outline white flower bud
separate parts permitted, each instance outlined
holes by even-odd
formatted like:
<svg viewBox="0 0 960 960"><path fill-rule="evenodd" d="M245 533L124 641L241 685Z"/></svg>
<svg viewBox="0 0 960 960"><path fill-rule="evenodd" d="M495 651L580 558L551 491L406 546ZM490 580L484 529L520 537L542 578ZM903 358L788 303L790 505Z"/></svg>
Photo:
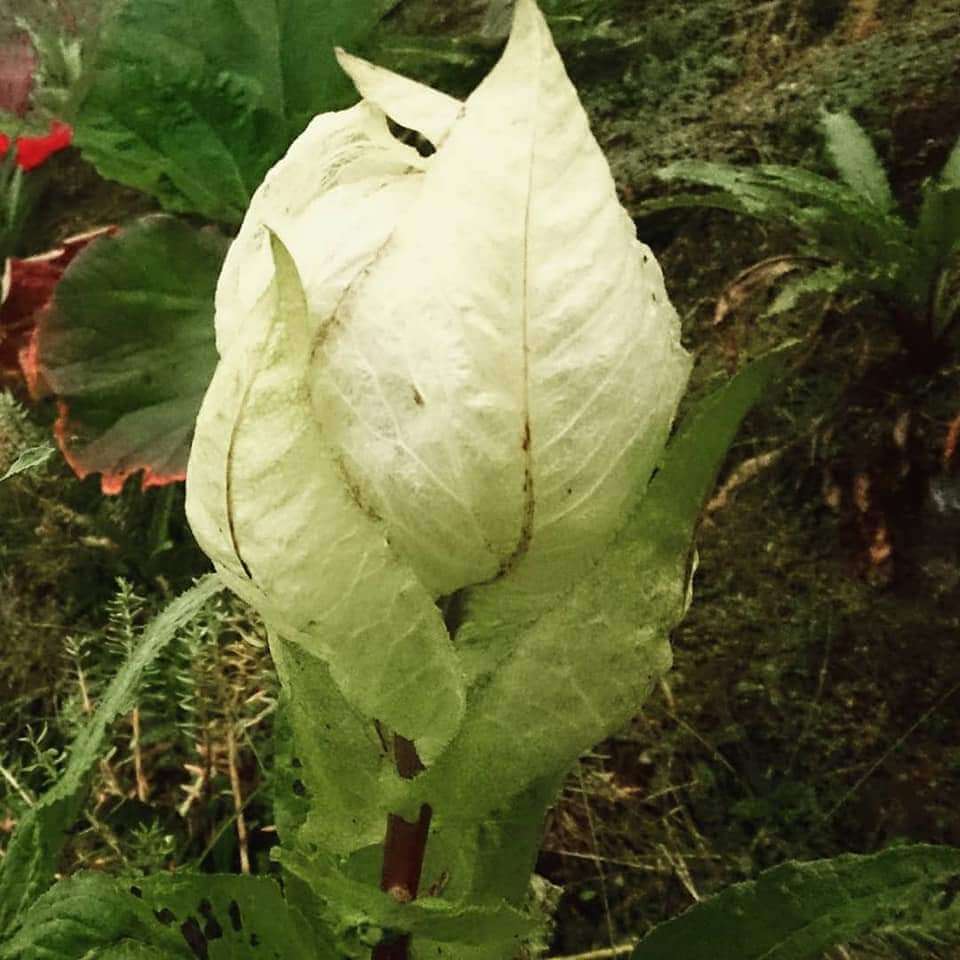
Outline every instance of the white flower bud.
<svg viewBox="0 0 960 960"><path fill-rule="evenodd" d="M188 475L188 513L197 538L233 587L262 610L269 623L325 656L347 696L409 737L426 736L425 757L453 732L463 703L462 671L434 600L457 591L495 583L535 605L567 588L602 551L643 489L661 452L690 367L658 266L617 199L610 171L534 1L519 0L510 41L498 65L464 103L342 53L340 61L366 99L350 110L317 117L258 189L224 266L217 293L217 338L221 361L200 415ZM385 116L430 138L437 151L426 158L391 135ZM390 685L431 704L397 706L394 717L382 715ZM389 675L377 675L377 660L391 663ZM270 235L280 239L275 266ZM430 698L413 695L430 683Z"/></svg>

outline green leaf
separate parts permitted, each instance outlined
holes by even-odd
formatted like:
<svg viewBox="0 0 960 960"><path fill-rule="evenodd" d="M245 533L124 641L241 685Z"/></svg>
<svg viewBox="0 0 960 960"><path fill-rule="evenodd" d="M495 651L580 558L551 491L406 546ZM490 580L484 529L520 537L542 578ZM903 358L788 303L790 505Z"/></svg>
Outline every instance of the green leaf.
<svg viewBox="0 0 960 960"><path fill-rule="evenodd" d="M133 960L196 960L246 960L253 955L270 960L334 960L330 943L318 944L302 915L285 901L278 883L266 877L182 874L122 880L90 873L65 880L42 896L28 913L18 934L0 951L3 960L79 960L91 957L129 958Z"/></svg>
<svg viewBox="0 0 960 960"><path fill-rule="evenodd" d="M637 946L632 960L812 960L829 948L871 934L925 947L960 943L960 900L956 892L960 879L960 849L917 845L892 849L870 856L847 855L806 863L787 863L764 872L757 881L734 885L657 928Z"/></svg>
<svg viewBox="0 0 960 960"><path fill-rule="evenodd" d="M200 0L130 0L108 28L100 46L96 72L75 124L75 141L103 175L151 194L168 210L197 213L214 220L239 224L254 189L313 115L346 105L354 94L333 58L334 45L356 46L378 21L379 5L371 0Z"/></svg>
<svg viewBox="0 0 960 960"><path fill-rule="evenodd" d="M280 833L285 846L297 844L313 845L326 853L346 856L366 846L382 841L386 815L380 782L394 780L393 765L383 749L373 721L360 715L347 701L331 677L328 665L298 646L273 635L270 646L283 686L297 689L296 700L284 695L281 723L278 729L279 754L275 795Z"/></svg>
<svg viewBox="0 0 960 960"><path fill-rule="evenodd" d="M834 260L845 266L860 285L890 295L913 306L916 297L908 281L917 272L917 253L912 230L902 219L868 201L861 193L844 183L839 183L796 167L765 165L743 168L730 165L690 161L673 164L656 172L663 181L686 180L720 190L700 195L682 194L653 201L644 206L651 211L681 207L714 207L793 226L805 237L800 251L813 256Z"/></svg>
<svg viewBox="0 0 960 960"><path fill-rule="evenodd" d="M517 638L506 660L470 700L462 728L436 764L414 781L423 799L455 820L481 819L539 779L564 775L581 753L627 722L671 663L667 634L684 613L693 532L702 506L743 417L783 372L795 348L792 343L760 358L701 403L680 428L639 507L607 553L588 574Z"/></svg>
<svg viewBox="0 0 960 960"><path fill-rule="evenodd" d="M922 187L922 199L916 230L917 263L920 269L908 280L917 287L917 302L929 310L933 336L938 337L950 327L958 312L953 291L960 253L960 140L946 164L938 177L927 181Z"/></svg>
<svg viewBox="0 0 960 960"><path fill-rule="evenodd" d="M960 188L960 138L958 138L944 166L941 171L939 179L943 186Z"/></svg>
<svg viewBox="0 0 960 960"><path fill-rule="evenodd" d="M634 537L647 544L651 553L675 564L686 562L702 506L712 491L716 478L743 419L768 391L778 386L799 348L798 341L789 341L754 360L727 382L703 399L685 417L669 447L638 509L619 538L628 542Z"/></svg>
<svg viewBox="0 0 960 960"><path fill-rule="evenodd" d="M527 897L536 859L542 842L545 813L556 797L566 776L556 776L537 781L501 808L495 810L479 822L459 820L456 812L438 809L433 817L423 870L422 888L428 889L436 883L442 886L444 896L453 900L484 901L502 898L515 907L521 906Z"/></svg>
<svg viewBox="0 0 960 960"><path fill-rule="evenodd" d="M825 111L821 115L821 122L825 135L827 149L835 167L845 182L874 206L885 212L893 211L896 204L883 166L872 144L864 131L847 112L830 113Z"/></svg>
<svg viewBox="0 0 960 960"><path fill-rule="evenodd" d="M52 883L65 833L79 815L84 799L88 774L106 749L109 729L115 719L132 709L137 688L145 671L172 639L178 628L190 620L222 586L216 576L208 576L175 600L144 630L141 640L123 667L113 679L90 720L71 746L66 770L60 780L22 818L0 864L0 938L11 935L34 900Z"/></svg>
<svg viewBox="0 0 960 960"><path fill-rule="evenodd" d="M50 443L44 443L26 449L20 453L6 471L0 478L0 483L19 474L36 468L47 462L57 449Z"/></svg>
<svg viewBox="0 0 960 960"><path fill-rule="evenodd" d="M922 192L922 203L918 219L917 242L923 253L924 258L936 268L942 265L950 256L960 248L960 186L946 186L940 178L925 183Z"/></svg>
<svg viewBox="0 0 960 960"><path fill-rule="evenodd" d="M198 230L171 217L153 216L93 242L74 259L58 284L52 309L38 325L38 359L42 376L62 402L57 429L65 456L79 476L101 472L104 492L117 493L129 475L144 470L144 487L183 479L196 416L217 361L214 339L213 302L216 279L229 242L213 229Z"/></svg>
<svg viewBox="0 0 960 960"><path fill-rule="evenodd" d="M846 268L840 265L831 265L816 270L800 278L789 280L766 310L763 316L775 316L794 309L799 301L806 296L819 293L832 293L852 283L853 278Z"/></svg>
<svg viewBox="0 0 960 960"><path fill-rule="evenodd" d="M313 857L309 859L284 849L280 862L311 888L321 904L326 924L337 933L338 943L349 948L364 940L370 930L382 931L387 937L404 933L438 942L467 946L499 945L502 956L512 956L514 952L504 945L517 946L535 926L530 916L502 901L489 900L485 903L456 903L441 897L423 897L413 902L399 903L372 884L355 880L338 869L332 859Z"/></svg>

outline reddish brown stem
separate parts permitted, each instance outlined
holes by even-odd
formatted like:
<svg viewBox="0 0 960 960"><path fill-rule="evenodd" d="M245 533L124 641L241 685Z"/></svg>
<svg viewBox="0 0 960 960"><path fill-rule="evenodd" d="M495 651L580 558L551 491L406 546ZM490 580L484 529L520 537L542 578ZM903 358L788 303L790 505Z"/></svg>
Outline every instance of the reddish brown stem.
<svg viewBox="0 0 960 960"><path fill-rule="evenodd" d="M432 812L429 805L425 804L420 808L418 821L410 822L395 814L388 814L381 881L381 888L398 902L405 903L416 899L419 886ZM398 735L394 736L394 755L397 772L405 779L411 779L424 769L413 743ZM404 936L395 940L379 944L373 949L372 960L409 960L409 936Z"/></svg>

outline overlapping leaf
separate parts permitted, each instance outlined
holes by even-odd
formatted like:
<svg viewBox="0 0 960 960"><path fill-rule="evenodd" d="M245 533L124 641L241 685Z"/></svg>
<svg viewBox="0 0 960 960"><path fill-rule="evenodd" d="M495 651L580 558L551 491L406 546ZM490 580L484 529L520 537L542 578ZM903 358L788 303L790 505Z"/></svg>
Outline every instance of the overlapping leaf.
<svg viewBox="0 0 960 960"><path fill-rule="evenodd" d="M682 615L687 594L688 564L694 527L706 496L741 420L771 384L777 382L795 348L790 344L757 360L700 404L682 425L640 505L616 541L591 572L515 640L509 654L471 701L462 729L441 759L417 781L420 791L439 811L456 811L456 818L480 819L540 778L565 774L578 755L628 721L671 662L667 633Z"/></svg>
<svg viewBox="0 0 960 960"><path fill-rule="evenodd" d="M518 4L511 37L501 60L459 109L446 98L383 71L346 63L359 88L392 117L422 131L436 142L414 204L400 213L388 244L344 298L317 352L313 383L316 411L343 456L360 496L390 527L392 542L431 592L440 595L509 574L514 590L535 594L568 583L601 551L616 528L638 476L650 473L686 380L689 359L679 345L678 326L654 258L635 238L635 227L617 200L612 177L540 12L527 0Z"/></svg>
<svg viewBox="0 0 960 960"><path fill-rule="evenodd" d="M362 508L343 476L342 465L311 413L307 380L311 355L307 307L296 267L282 243L274 237L275 277L221 360L201 411L188 474L187 512L196 535L234 589L260 609L271 628L327 662L334 681L354 708L418 743L425 760L433 756L449 741L462 716L464 694L452 644L431 596L395 554L377 517Z"/></svg>
<svg viewBox="0 0 960 960"><path fill-rule="evenodd" d="M217 221L239 223L256 186L314 114L341 106L349 100L350 90L332 56L335 43L356 44L377 21L382 7L372 0L232 0L131 0L105 29L91 86L76 121L76 142L102 174L154 195L168 210L197 213Z"/></svg>

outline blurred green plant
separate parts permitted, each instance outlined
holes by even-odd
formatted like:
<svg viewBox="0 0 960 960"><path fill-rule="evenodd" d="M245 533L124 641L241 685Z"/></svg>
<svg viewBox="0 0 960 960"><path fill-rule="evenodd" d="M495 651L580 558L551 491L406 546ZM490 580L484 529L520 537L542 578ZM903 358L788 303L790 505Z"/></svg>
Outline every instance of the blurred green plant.
<svg viewBox="0 0 960 960"><path fill-rule="evenodd" d="M828 155L841 180L834 180L798 167L764 164L748 167L698 161L681 161L661 169L657 175L666 182L684 181L715 189L704 194L677 194L646 203L645 212L685 207L711 207L792 226L801 237L798 254L816 268L802 276L788 281L766 312L774 315L794 308L802 297L814 294L843 294L872 297L886 312L910 357L924 369L934 369L943 364L953 349L960 315L960 140L955 146L941 172L923 185L921 207L913 223L898 207L881 161L864 131L849 114L823 112L821 119Z"/></svg>
<svg viewBox="0 0 960 960"><path fill-rule="evenodd" d="M254 189L314 115L347 105L355 95L332 55L336 43L362 48L389 5L381 0L334 0L319 7L312 1L206 0L187 6L176 0L110 0L91 20L56 3L22 22L39 54L35 100L38 111L58 110L74 124L77 146L102 175L148 194L169 211L196 216L232 227L240 222ZM22 365L35 395L55 394L60 412L53 432L68 463L79 476L101 473L103 493L118 493L128 476L142 471L142 488L181 481L200 399L214 370L213 294L227 242L216 230L169 217L147 219L94 242L64 273L48 311L43 311ZM15 213L21 209L19 178L9 205Z"/></svg>

